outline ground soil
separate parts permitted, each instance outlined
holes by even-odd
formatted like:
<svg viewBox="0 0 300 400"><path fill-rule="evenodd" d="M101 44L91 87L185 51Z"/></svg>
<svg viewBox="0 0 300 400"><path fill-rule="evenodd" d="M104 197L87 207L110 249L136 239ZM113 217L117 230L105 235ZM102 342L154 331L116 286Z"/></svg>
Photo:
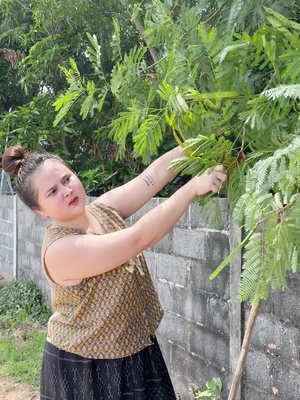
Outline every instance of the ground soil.
<svg viewBox="0 0 300 400"><path fill-rule="evenodd" d="M39 391L28 386L23 383L10 379L4 379L0 378L0 400L39 400Z"/></svg>

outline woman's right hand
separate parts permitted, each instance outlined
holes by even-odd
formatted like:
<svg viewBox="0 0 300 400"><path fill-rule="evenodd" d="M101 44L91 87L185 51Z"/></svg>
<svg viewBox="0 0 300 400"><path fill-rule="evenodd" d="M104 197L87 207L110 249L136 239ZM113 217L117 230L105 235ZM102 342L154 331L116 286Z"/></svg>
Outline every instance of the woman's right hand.
<svg viewBox="0 0 300 400"><path fill-rule="evenodd" d="M218 193L220 190L223 182L225 182L227 178L226 174L223 171L223 165L219 165L212 169L207 169L204 173L199 176L193 178L190 182L194 185L196 192L196 196L200 196L210 192L214 193Z"/></svg>

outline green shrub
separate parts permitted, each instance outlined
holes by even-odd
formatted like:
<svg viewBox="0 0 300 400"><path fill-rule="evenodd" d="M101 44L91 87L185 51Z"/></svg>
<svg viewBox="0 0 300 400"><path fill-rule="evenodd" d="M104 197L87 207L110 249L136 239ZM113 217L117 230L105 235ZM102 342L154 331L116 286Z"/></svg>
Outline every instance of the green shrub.
<svg viewBox="0 0 300 400"><path fill-rule="evenodd" d="M43 323L47 321L50 315L50 308L44 299L40 290L33 282L21 282L11 281L13 282L5 283L0 285L0 316L5 317L5 316L9 317L12 322L22 322L29 318L31 320Z"/></svg>

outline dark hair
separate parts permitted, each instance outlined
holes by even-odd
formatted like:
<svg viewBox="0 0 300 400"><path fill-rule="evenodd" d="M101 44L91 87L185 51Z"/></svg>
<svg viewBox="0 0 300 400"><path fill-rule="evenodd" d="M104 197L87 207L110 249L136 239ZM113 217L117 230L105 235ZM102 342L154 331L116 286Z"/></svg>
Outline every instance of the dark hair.
<svg viewBox="0 0 300 400"><path fill-rule="evenodd" d="M26 152L21 145L16 145L8 148L4 153L2 157L2 169L14 177L16 189L18 195L24 204L33 210L37 209L39 205L38 203L36 190L32 182L31 177L46 160L51 160L59 162L70 168L59 156L50 153Z"/></svg>

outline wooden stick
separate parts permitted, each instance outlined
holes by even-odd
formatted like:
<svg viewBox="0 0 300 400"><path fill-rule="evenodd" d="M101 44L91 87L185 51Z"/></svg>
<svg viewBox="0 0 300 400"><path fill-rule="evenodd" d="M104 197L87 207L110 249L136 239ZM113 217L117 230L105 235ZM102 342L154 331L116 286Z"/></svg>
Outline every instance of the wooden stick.
<svg viewBox="0 0 300 400"><path fill-rule="evenodd" d="M246 326L245 334L244 337L240 353L235 372L231 386L228 398L227 400L236 400L236 398L239 388L242 375L245 365L248 352L255 323L258 313L260 304L251 307L251 309Z"/></svg>

